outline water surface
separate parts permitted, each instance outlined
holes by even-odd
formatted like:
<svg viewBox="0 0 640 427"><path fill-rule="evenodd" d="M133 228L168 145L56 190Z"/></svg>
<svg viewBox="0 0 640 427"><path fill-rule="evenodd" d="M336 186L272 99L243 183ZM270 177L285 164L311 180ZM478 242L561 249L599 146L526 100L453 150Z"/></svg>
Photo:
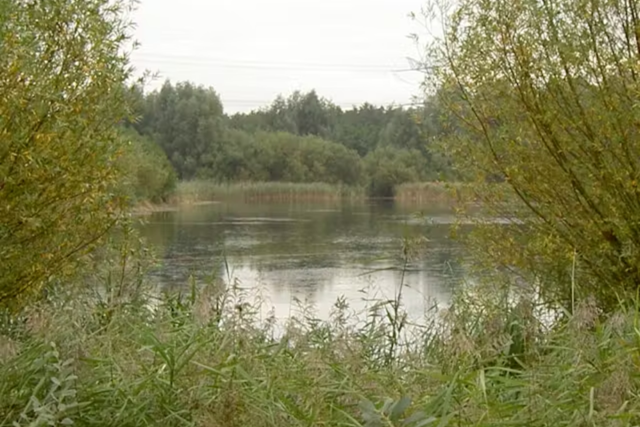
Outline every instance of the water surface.
<svg viewBox="0 0 640 427"><path fill-rule="evenodd" d="M240 203L219 203L185 208L171 212L155 213L146 218L142 231L162 262L152 273L153 277L164 290L187 287L191 275L200 284L215 277L258 292L265 301L264 310L273 309L277 318L285 318L298 310L297 299L312 305L320 318L327 318L335 301L342 296L354 310L362 310L368 305L367 300L391 298L403 282L404 302L412 317L418 318L435 303L446 304L453 288L460 280L462 268L459 262L462 247L448 236L453 217L449 209L444 207L400 207L391 203L362 202L358 203L281 203L260 204ZM409 238L411 255L407 263L404 249Z"/></svg>

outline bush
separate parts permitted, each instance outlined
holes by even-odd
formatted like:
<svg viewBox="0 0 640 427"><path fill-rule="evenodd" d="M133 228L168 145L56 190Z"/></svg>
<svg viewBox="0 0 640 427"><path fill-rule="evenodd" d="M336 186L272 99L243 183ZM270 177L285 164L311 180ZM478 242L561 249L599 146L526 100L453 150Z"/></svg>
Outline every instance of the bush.
<svg viewBox="0 0 640 427"><path fill-rule="evenodd" d="M118 178L116 160L121 150L119 136L115 127L128 113L124 83L129 76L126 53L121 49L127 41L128 24L121 19L127 3L102 0L53 0L45 2L1 2L0 7L0 38L3 50L0 60L0 132L3 140L0 150L0 297L0 305L17 304L17 298L31 295L50 279L72 274L77 263L116 223L124 201L116 195Z"/></svg>
<svg viewBox="0 0 640 427"><path fill-rule="evenodd" d="M134 129L123 129L122 137L127 143L120 161L123 191L131 197L134 202L149 201L156 203L167 201L168 197L172 195L175 190L177 182L176 174L164 152L156 143L146 137L140 136Z"/></svg>
<svg viewBox="0 0 640 427"><path fill-rule="evenodd" d="M428 169L425 161L421 154L416 150L409 150L397 149L389 147L385 147L377 149L366 156L364 160L366 174L368 181L368 192L370 196L379 197L394 197L396 186L409 182L416 182L422 180Z"/></svg>
<svg viewBox="0 0 640 427"><path fill-rule="evenodd" d="M215 158L214 165L210 170L203 169L200 175L204 178L212 178L225 182L275 182L308 183L319 182L331 184L357 185L362 179L361 161L356 152L336 143L313 136L300 136L283 132L259 132L252 134L237 130L228 130L225 135L228 143L219 151Z"/></svg>
<svg viewBox="0 0 640 427"><path fill-rule="evenodd" d="M636 106L640 100L640 87L636 66L640 58L635 30L640 24L637 7L633 2L618 0L595 2L564 0L553 2L483 2L464 0L444 19L448 24L443 42L435 45L432 54L435 85L439 91L441 101L455 118L453 139L446 144L456 161L458 171L476 182L477 194L488 217L516 218L517 227L478 227L478 259L489 258L486 264L519 271L530 282L540 282L549 300L561 300L569 307L577 279L582 293L595 296L602 308L609 309L629 293L635 294L640 283L640 137L640 113ZM508 182L508 191L503 191L506 186L486 185L491 180Z"/></svg>

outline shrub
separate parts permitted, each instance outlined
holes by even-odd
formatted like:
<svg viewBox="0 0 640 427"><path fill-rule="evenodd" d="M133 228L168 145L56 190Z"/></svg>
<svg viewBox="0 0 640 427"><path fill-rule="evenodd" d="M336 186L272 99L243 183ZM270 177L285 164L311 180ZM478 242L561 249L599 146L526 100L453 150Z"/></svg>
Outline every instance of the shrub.
<svg viewBox="0 0 640 427"><path fill-rule="evenodd" d="M172 195L176 188L177 180L176 174L164 152L155 142L146 137L140 136L134 129L124 129L122 137L127 144L120 161L123 191L131 197L134 202L145 201L150 201L155 203L164 202Z"/></svg>
<svg viewBox="0 0 640 427"><path fill-rule="evenodd" d="M517 219L517 227L485 226L478 228L478 257L519 272L530 281L539 280L548 299L558 299L567 303L574 297L572 277L581 281L580 291L596 297L602 307L609 308L628 292L635 292L640 282L640 142L639 83L637 65L640 58L637 29L640 25L637 5L633 2L618 0L603 2L565 0L535 2L523 0L509 3L463 0L449 13L442 14L446 27L444 38L432 47L432 80L451 116L454 131L447 145L459 172L475 181L477 192L488 216ZM507 182L508 187L486 184L495 180Z"/></svg>
<svg viewBox="0 0 640 427"><path fill-rule="evenodd" d="M16 298L32 293L49 280L72 273L78 260L94 246L118 220L122 201L114 191L118 178L115 163L120 151L119 136L114 126L128 114L124 84L129 75L126 54L121 50L127 40L127 25L121 16L128 6L124 1L92 0L54 0L46 2L30 1L0 1L0 39L3 53L0 58L0 132L3 141L0 151L0 305L16 302Z"/></svg>

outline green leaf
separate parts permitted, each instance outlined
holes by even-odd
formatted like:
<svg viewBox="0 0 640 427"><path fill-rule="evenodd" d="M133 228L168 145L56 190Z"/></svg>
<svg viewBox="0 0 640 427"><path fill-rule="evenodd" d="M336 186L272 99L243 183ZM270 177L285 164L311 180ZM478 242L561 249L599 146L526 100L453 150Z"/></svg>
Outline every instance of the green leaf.
<svg viewBox="0 0 640 427"><path fill-rule="evenodd" d="M371 401L365 399L360 402L359 406L362 412L362 418L365 423L368 427L376 427L380 424L382 419L375 406Z"/></svg>
<svg viewBox="0 0 640 427"><path fill-rule="evenodd" d="M389 418L393 421L399 420L406 410L411 404L411 400L408 396L404 396L393 404L390 409L390 413Z"/></svg>
<svg viewBox="0 0 640 427"><path fill-rule="evenodd" d="M390 398L386 398L383 405L381 409L381 411L384 415L388 416L391 408L394 403L394 400Z"/></svg>
<svg viewBox="0 0 640 427"><path fill-rule="evenodd" d="M377 412L375 406L371 401L367 399L363 399L359 404L360 410L364 413L373 413Z"/></svg>
<svg viewBox="0 0 640 427"><path fill-rule="evenodd" d="M414 426L412 427L423 427L433 423L437 421L438 420L434 417L430 417L428 418L423 420L419 422Z"/></svg>
<svg viewBox="0 0 640 427"><path fill-rule="evenodd" d="M409 426L414 423L424 420L427 416L426 415L423 411L417 411L403 421L402 425L405 426Z"/></svg>

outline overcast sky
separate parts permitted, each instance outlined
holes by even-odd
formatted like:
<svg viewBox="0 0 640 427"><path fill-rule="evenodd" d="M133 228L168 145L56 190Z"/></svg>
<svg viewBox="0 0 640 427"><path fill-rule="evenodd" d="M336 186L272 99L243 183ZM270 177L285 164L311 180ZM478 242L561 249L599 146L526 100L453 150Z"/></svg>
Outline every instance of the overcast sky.
<svg viewBox="0 0 640 427"><path fill-rule="evenodd" d="M375 104L410 103L412 95L419 95L420 73L401 71L410 68L408 57L417 58L420 50L408 35L426 31L407 17L410 12L419 12L425 0L142 0L134 16L137 26L135 37L142 45L132 56L133 65L139 70L157 71L161 77L148 88L156 88L168 77L173 83L186 80L212 87L220 94L227 112L247 111L267 105L279 94L288 95L293 91L316 89L319 94L346 108L367 101Z"/></svg>

